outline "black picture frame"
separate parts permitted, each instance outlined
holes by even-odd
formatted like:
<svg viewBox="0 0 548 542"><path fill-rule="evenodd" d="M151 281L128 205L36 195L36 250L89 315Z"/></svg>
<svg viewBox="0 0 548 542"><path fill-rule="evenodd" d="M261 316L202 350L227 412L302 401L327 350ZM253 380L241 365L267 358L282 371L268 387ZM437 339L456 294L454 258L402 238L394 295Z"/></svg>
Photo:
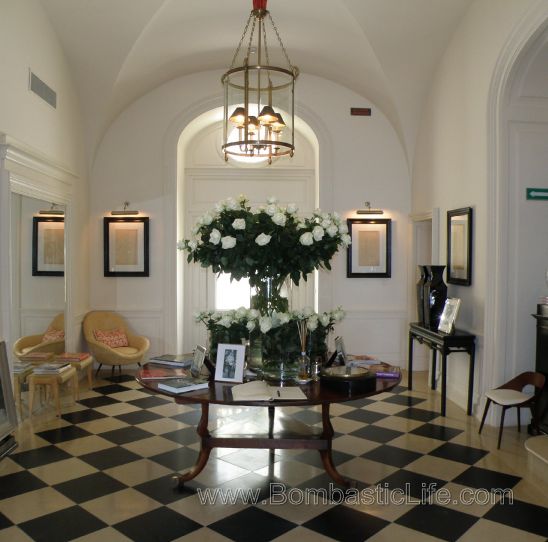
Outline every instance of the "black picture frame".
<svg viewBox="0 0 548 542"><path fill-rule="evenodd" d="M471 206L447 211L447 283L452 284L466 286L470 286L472 282L473 246L473 210Z"/></svg>
<svg viewBox="0 0 548 542"><path fill-rule="evenodd" d="M347 219L348 229L352 242L347 251L347 278L391 278L391 219L361 219Z"/></svg>
<svg viewBox="0 0 548 542"><path fill-rule="evenodd" d="M149 277L149 217L104 217L104 277Z"/></svg>
<svg viewBox="0 0 548 542"><path fill-rule="evenodd" d="M64 217L41 217L33 216L32 241L32 276L64 276ZM56 233L60 231L62 232L61 237ZM54 234L48 236L48 231ZM48 228L48 224L55 227Z"/></svg>

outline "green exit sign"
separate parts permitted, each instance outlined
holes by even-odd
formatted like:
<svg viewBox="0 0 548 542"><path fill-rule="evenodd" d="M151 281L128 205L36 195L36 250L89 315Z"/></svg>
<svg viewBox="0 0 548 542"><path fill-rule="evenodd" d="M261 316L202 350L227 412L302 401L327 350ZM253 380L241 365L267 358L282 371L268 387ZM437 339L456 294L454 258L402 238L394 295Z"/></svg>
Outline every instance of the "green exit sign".
<svg viewBox="0 0 548 542"><path fill-rule="evenodd" d="M526 199L529 200L548 200L548 188L527 188L526 191Z"/></svg>

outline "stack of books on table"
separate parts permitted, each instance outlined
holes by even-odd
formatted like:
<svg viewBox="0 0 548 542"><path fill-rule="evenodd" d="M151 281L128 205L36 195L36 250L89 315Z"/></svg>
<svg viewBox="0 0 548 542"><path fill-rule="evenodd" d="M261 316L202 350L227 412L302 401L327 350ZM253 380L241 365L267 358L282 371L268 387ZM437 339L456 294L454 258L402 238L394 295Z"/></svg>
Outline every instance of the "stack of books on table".
<svg viewBox="0 0 548 542"><path fill-rule="evenodd" d="M31 352L20 356L20 360L26 362L41 363L46 362L53 359L54 354L51 352Z"/></svg>
<svg viewBox="0 0 548 542"><path fill-rule="evenodd" d="M196 390L208 388L209 384L208 380L200 378L186 377L183 378L171 379L164 382L158 382L158 389L170 392L176 394L178 394Z"/></svg>
<svg viewBox="0 0 548 542"><path fill-rule="evenodd" d="M34 366L30 363L26 362L15 362L13 365L13 373L16 374L22 374Z"/></svg>
<svg viewBox="0 0 548 542"><path fill-rule="evenodd" d="M149 362L154 364L167 366L172 367L186 368L191 366L193 359L192 355L163 354L149 358Z"/></svg>
<svg viewBox="0 0 548 542"><path fill-rule="evenodd" d="M59 374L71 368L70 363L58 362L60 363L49 363L43 364L34 368L34 374L41 375L55 374Z"/></svg>
<svg viewBox="0 0 548 542"><path fill-rule="evenodd" d="M371 358L367 359L361 359L357 356L347 363L349 366L366 368L371 372L375 373L376 376L380 378L399 378L401 374L401 370L400 367L391 365Z"/></svg>
<svg viewBox="0 0 548 542"><path fill-rule="evenodd" d="M86 352L73 353L69 353L65 352L66 353L59 354L54 357L57 362L80 362L90 357L90 354Z"/></svg>

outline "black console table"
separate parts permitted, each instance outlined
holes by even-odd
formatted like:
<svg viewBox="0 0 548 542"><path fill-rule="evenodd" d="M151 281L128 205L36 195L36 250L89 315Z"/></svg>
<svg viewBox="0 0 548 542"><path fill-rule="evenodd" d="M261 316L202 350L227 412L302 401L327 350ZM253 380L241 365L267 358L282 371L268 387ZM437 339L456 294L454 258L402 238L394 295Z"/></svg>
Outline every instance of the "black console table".
<svg viewBox="0 0 548 542"><path fill-rule="evenodd" d="M436 370L436 360L437 352L441 353L442 364L441 371L442 380L441 385L441 415L445 417L446 411L446 390L447 368L447 356L452 353L457 352L466 352L469 356L469 369L467 415L472 415L473 386L474 380L475 346L475 335L469 333L465 331L456 329L450 334L445 333L427 328L417 323L410 323L409 336L408 381L408 388L412 390L413 348L413 340L426 345L432 350L432 365L431 386L432 390L436 388L436 382L435 378Z"/></svg>

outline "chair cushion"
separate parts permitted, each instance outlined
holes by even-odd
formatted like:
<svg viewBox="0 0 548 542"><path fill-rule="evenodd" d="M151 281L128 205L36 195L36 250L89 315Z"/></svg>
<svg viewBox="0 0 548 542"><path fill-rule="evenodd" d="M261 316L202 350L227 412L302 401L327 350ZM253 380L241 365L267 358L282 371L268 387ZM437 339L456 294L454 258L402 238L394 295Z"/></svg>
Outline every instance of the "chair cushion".
<svg viewBox="0 0 548 542"><path fill-rule="evenodd" d="M42 338L42 342L49 342L63 340L65 336L65 334L63 330L59 330L51 328L46 331L46 332Z"/></svg>
<svg viewBox="0 0 548 542"><path fill-rule="evenodd" d="M112 348L127 347L129 346L128 338L124 330L120 328L110 330L101 330L97 329L93 331L96 340Z"/></svg>
<svg viewBox="0 0 548 542"><path fill-rule="evenodd" d="M524 393L519 391L508 389L494 389L486 392L486 396L497 404L506 406L511 405L515 405L520 404L530 399L534 395Z"/></svg>
<svg viewBox="0 0 548 542"><path fill-rule="evenodd" d="M132 355L138 353L139 350L136 348L128 346L124 346L126 347L118 347L114 348L115 351L120 354L125 355Z"/></svg>

